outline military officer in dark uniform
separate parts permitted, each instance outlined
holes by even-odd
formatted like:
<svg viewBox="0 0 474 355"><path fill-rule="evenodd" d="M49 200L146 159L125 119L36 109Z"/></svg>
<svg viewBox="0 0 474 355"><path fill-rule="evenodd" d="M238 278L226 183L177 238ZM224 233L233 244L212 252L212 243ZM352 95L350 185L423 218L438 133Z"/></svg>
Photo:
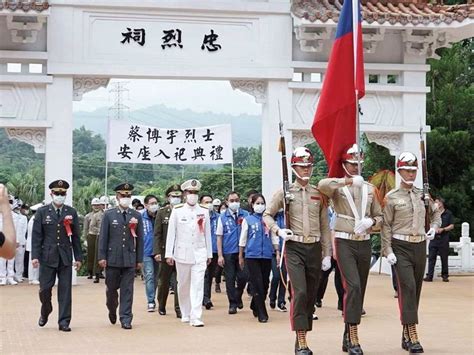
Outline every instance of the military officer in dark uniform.
<svg viewBox="0 0 474 355"><path fill-rule="evenodd" d="M158 277L158 296L157 294L160 315L166 315L166 305L172 277L176 278L176 269L175 265L170 265L166 262L165 257L166 243L169 220L173 207L181 203L182 199L182 191L179 185L176 184L169 187L165 192L168 203L158 211L155 221L154 232L154 248L153 252L156 261L160 262L160 265ZM174 300L174 306L177 318L181 318L181 314L178 297L177 283L173 282Z"/></svg>
<svg viewBox="0 0 474 355"><path fill-rule="evenodd" d="M132 329L132 309L135 270L141 268L143 260L143 223L141 213L129 208L131 201L131 194L134 188L132 184L124 183L119 185L114 189L119 206L106 211L102 221L99 239L99 265L106 269L106 304L109 311L109 320L114 325L117 319L116 312L119 302L117 291L120 287L120 304L119 313L122 329Z"/></svg>
<svg viewBox="0 0 474 355"><path fill-rule="evenodd" d="M76 271L80 269L83 259L80 241L80 234L78 214L75 209L64 204L69 184L63 180L55 180L49 186L51 191L52 203L38 209L35 216L32 235L32 264L34 268L40 267L40 274L39 278L40 286L39 296L42 306L38 324L42 328L48 321L48 317L52 311L51 294L57 276L58 278L58 295L59 311L58 318L59 330L67 332L71 330L69 326L71 318L72 282L73 253L75 260L74 264Z"/></svg>

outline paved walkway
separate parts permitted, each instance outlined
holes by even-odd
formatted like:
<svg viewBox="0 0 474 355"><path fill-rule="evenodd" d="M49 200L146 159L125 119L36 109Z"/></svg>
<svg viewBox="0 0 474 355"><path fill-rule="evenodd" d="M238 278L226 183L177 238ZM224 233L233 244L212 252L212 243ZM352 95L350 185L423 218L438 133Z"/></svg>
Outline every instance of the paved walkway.
<svg viewBox="0 0 474 355"><path fill-rule="evenodd" d="M57 304L54 296L54 310L47 325L43 329L37 326L40 306L37 293L38 287L23 284L16 286L4 286L0 288L1 313L0 326L1 354L139 354L143 353L174 354L291 354L295 336L289 330L288 314L270 310L270 321L266 324L259 324L252 316L248 307L249 301L245 300L245 308L236 315L228 315L225 293L212 296L215 308L209 311L204 310L205 328L193 328L176 320L169 303L168 308L169 314L165 316L145 311L144 287L142 281L136 279L133 330L126 331L109 323L105 303L105 287L103 282L97 285L84 278L79 278L79 285L73 288L73 314L71 334L57 331ZM451 277L451 283L434 282L425 283L422 294L420 335L426 354L474 354L474 311L474 277ZM369 279L367 298L365 304L367 315L363 320L360 330L360 337L365 354L408 354L400 348L400 329L397 303L394 297L389 276L372 274ZM315 329L309 336L309 343L315 354L343 354L340 348L343 326L340 314L336 309L336 297L331 279L322 309L318 309L319 320L315 324Z"/></svg>

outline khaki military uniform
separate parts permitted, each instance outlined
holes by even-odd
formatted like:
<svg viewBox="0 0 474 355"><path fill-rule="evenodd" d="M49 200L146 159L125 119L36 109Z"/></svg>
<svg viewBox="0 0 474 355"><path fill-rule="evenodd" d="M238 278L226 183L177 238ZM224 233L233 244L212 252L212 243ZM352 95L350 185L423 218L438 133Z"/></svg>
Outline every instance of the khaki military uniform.
<svg viewBox="0 0 474 355"><path fill-rule="evenodd" d="M285 245L285 256L287 270L291 285L290 291L291 295L290 316L292 330L312 330L312 316L320 274L322 257L332 255L326 198L312 185L302 186L297 182L290 185L289 191L292 196L289 206L289 226L294 234L293 240L288 240ZM284 193L279 189L274 195L264 214L264 221L274 234L278 233L279 228L273 217L284 205Z"/></svg>
<svg viewBox="0 0 474 355"><path fill-rule="evenodd" d="M382 252L385 257L394 252L398 262L395 264L399 295L398 299L402 325L418 323L418 308L426 263L425 216L426 212L423 199L423 191L415 187L408 189L401 187L389 192L385 198L383 213L382 242ZM431 226L436 229L441 224L440 211L435 210L434 204L430 201L430 216Z"/></svg>
<svg viewBox="0 0 474 355"><path fill-rule="evenodd" d="M354 230L356 220L344 190L345 184L345 178L328 178L320 181L318 187L321 192L331 199L336 213L334 246L338 265L342 277L345 295L343 303L344 319L345 323L354 324L360 323L365 293L370 266L371 253L370 234L355 235ZM346 186L356 206L359 217L368 217L374 220L373 228L380 228L382 221L382 210L376 187L364 181L367 192L367 198L364 216L361 216L363 211L361 210L363 198L362 193L362 188L356 188L352 186Z"/></svg>
<svg viewBox="0 0 474 355"><path fill-rule="evenodd" d="M92 212L94 211L87 213L84 218L83 225L83 239L87 241L87 270L89 275L92 276L94 267L93 268L94 258L90 256L94 256L95 244L95 240L94 236L89 236L89 229L91 217L92 216L94 212Z"/></svg>
<svg viewBox="0 0 474 355"><path fill-rule="evenodd" d="M171 205L166 205L158 210L155 220L154 231L154 240L153 255L161 255L161 260L158 275L158 292L157 296L159 308L161 310L165 310L170 287L170 283L173 285L174 295L174 307L176 312L180 313L176 277L176 269L175 265L171 266L165 260L166 241L168 230L169 220L172 209Z"/></svg>

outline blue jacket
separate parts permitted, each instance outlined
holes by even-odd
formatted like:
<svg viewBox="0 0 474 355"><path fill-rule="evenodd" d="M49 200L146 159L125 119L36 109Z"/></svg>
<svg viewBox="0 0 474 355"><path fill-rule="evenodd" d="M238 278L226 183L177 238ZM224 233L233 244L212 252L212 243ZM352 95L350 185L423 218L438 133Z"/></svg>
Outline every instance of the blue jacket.
<svg viewBox="0 0 474 355"><path fill-rule="evenodd" d="M262 214L254 214L244 217L248 225L248 233L246 246L245 251L245 258L266 259L272 259L273 248L271 238L270 231L265 229L264 223L262 219Z"/></svg>
<svg viewBox="0 0 474 355"><path fill-rule="evenodd" d="M220 214L214 211L211 211L210 214L211 235L212 245L212 249L213 253L217 253L217 237L216 233L217 225Z"/></svg>
<svg viewBox="0 0 474 355"><path fill-rule="evenodd" d="M222 224L223 230L223 254L227 254L238 253L239 249L238 245L240 237L241 231L241 223L246 216L248 216L248 212L244 210L239 208L237 216L237 220L236 222L229 208L219 216Z"/></svg>
<svg viewBox="0 0 474 355"><path fill-rule="evenodd" d="M140 212L142 214L143 222L144 252L143 256L153 256L154 230L154 224L155 220L149 216L146 209Z"/></svg>

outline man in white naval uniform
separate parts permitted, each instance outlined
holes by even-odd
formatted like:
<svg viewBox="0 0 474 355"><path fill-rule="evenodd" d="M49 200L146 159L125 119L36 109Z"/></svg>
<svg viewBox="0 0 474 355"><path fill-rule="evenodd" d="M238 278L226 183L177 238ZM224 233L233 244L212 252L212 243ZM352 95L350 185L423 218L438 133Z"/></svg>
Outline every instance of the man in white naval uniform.
<svg viewBox="0 0 474 355"><path fill-rule="evenodd" d="M198 327L204 326L202 319L202 304L204 289L204 278L207 265L212 259L212 251L209 209L198 204L198 193L202 184L196 179L185 181L181 186L185 199L185 203L175 206L172 211L169 222L165 255L166 261L170 266L176 261L179 304L182 314L181 322L189 322L191 326Z"/></svg>

